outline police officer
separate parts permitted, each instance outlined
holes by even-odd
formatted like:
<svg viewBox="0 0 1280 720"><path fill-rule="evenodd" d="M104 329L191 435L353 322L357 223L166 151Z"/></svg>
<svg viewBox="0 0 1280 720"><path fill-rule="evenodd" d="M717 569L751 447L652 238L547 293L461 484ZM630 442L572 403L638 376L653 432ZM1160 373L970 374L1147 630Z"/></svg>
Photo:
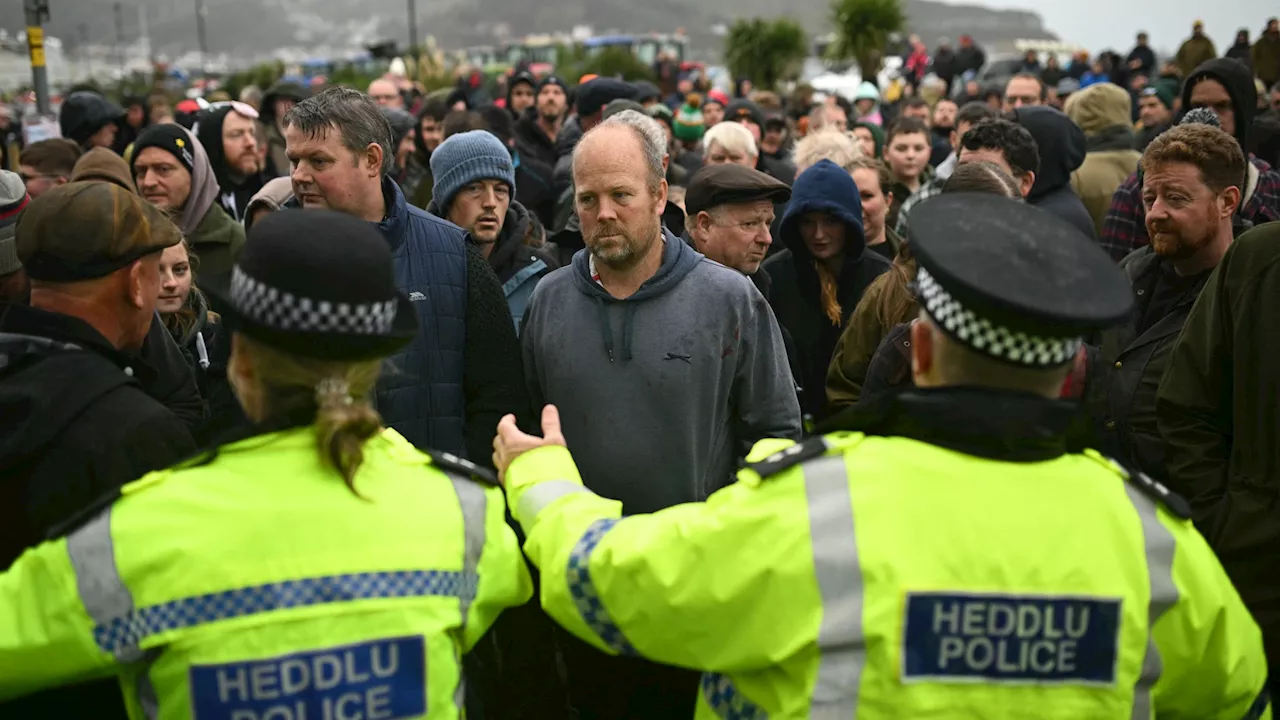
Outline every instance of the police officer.
<svg viewBox="0 0 1280 720"><path fill-rule="evenodd" d="M478 468L450 455L422 453L394 431L383 427L369 400L382 360L412 339L417 323L408 299L396 291L389 248L373 225L346 215L324 211L283 211L259 220L220 298L235 339L228 373L247 416L256 423L251 436L130 484L66 537L28 550L0 579L0 700L59 684L118 673L131 717L335 720L342 718L458 718L463 695L460 656L475 644L503 609L531 597L531 582L514 534L505 523L503 497Z"/></svg>
<svg viewBox="0 0 1280 720"><path fill-rule="evenodd" d="M703 669L698 718L1032 718L1270 718L1261 635L1208 546L1187 519L1187 504L1157 483L1074 444L1068 431L1076 408L1056 398L1085 332L1114 323L1130 311L1131 297L1118 268L1078 231L1038 209L997 196L962 194L935 197L916 208L908 238L918 261L921 317L911 335L915 389L839 419L845 429L802 442L762 441L735 483L703 503L678 506L654 514L620 518L620 504L585 491L560 433L555 408L543 409L544 439L522 435L509 417L500 424L494 448L513 512L528 534L525 550L542 572L542 604L562 626L606 651Z"/></svg>

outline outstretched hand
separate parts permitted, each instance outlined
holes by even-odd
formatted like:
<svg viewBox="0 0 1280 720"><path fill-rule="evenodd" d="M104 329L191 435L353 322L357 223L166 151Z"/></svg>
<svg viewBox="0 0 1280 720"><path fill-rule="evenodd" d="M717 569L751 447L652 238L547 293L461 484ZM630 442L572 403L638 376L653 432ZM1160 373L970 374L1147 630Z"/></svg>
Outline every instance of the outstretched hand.
<svg viewBox="0 0 1280 720"><path fill-rule="evenodd" d="M524 453L539 447L550 445L566 446L566 442L561 431L560 420L557 408L553 405L545 405L542 411L541 424L543 437L526 434L517 427L514 415L509 414L503 417L497 427L497 433L493 442L494 452L492 457L493 463L498 471L500 481L505 486L505 473L513 461Z"/></svg>

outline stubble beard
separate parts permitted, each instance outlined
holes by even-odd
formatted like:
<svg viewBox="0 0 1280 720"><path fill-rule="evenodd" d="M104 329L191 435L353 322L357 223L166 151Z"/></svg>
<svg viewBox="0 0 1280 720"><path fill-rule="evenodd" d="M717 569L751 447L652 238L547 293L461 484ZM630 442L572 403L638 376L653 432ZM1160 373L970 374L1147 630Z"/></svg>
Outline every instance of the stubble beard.
<svg viewBox="0 0 1280 720"><path fill-rule="evenodd" d="M593 257L599 262L615 270L624 271L635 267L645 258L655 242L660 231L660 221L655 217L651 222L638 229L638 233L633 234L626 228L620 225L597 227L590 237L584 237L584 241ZM620 243L612 239L609 244L602 243L601 237L611 235L622 238Z"/></svg>

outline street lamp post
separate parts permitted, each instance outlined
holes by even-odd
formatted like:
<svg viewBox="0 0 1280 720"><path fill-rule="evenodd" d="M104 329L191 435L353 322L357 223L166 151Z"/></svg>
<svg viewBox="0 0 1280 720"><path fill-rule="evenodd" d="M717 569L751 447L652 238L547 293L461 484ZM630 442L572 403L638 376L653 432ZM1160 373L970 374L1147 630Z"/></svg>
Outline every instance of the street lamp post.
<svg viewBox="0 0 1280 720"><path fill-rule="evenodd" d="M32 70L33 86L36 94L37 110L42 116L50 114L51 110L45 53L43 29L42 24L49 19L48 0L24 0L27 40Z"/></svg>

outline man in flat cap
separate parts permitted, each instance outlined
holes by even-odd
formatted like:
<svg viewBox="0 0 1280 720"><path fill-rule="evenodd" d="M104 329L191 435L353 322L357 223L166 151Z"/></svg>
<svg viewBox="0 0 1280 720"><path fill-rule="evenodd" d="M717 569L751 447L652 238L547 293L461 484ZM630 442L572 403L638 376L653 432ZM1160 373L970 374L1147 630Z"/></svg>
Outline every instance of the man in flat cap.
<svg viewBox="0 0 1280 720"><path fill-rule="evenodd" d="M687 234L694 248L709 258L749 276L767 297L767 273L757 273L773 241L770 230L775 214L775 206L789 200L792 190L784 183L760 171L737 164L728 163L717 165L705 165L691 176L686 195Z"/></svg>
<svg viewBox="0 0 1280 720"><path fill-rule="evenodd" d="M16 253L30 281L30 305L12 305L0 321L0 564L9 566L25 549L66 532L88 517L95 505L148 472L171 466L197 450L186 425L143 389L158 372L137 356L152 324L161 281L159 267L162 250L181 241L179 229L162 212L137 195L109 182L64 183L31 201L16 224ZM4 717L125 717L117 682L100 682L32 696L0 707Z"/></svg>
<svg viewBox="0 0 1280 720"><path fill-rule="evenodd" d="M169 466L196 449L184 424L140 387L154 370L136 357L152 323L160 285L159 261L163 249L182 241L177 227L160 211L133 193L107 182L74 182L55 188L29 204L16 227L16 250L30 282L30 306L14 305L0 322L0 412L5 430L0 436L0 565L8 565L22 550L38 542L106 494L152 470Z"/></svg>
<svg viewBox="0 0 1280 720"><path fill-rule="evenodd" d="M697 700L697 717L895 718L928 715L1008 717L1036 703L1038 717L1067 720L1086 712L1101 717L1271 717L1261 633L1207 544L1188 521L1188 503L1155 481L1081 448L1068 433L1077 408L1056 398L1085 334L1128 317L1134 300L1123 274L1091 240L1046 211L999 196L954 193L923 201L913 213L909 241L917 259L921 320L911 334L915 389L837 415L834 432L799 442L766 439L755 446L736 482L699 503L623 516L623 505L586 488L564 439L574 437L554 406L543 409L543 439L523 434L510 417L500 423L494 451L510 508L529 539L524 550L542 572L542 607L570 633L611 652L703 670Z"/></svg>

